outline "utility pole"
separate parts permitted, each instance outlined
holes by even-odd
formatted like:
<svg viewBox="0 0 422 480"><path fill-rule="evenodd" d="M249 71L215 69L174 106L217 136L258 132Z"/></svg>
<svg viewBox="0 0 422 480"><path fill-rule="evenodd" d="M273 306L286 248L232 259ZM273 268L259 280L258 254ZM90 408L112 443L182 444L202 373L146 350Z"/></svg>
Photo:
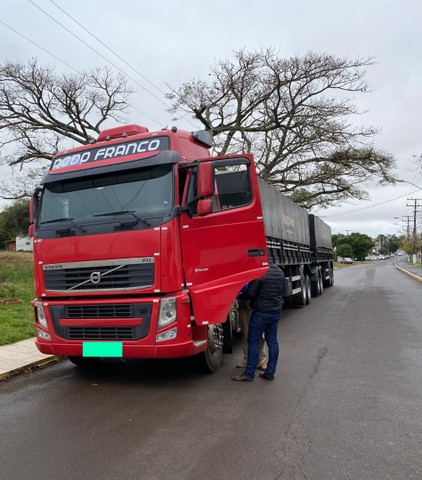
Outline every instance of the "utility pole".
<svg viewBox="0 0 422 480"><path fill-rule="evenodd" d="M410 219L413 217L409 215L403 215L402 217L402 221L405 221L407 225L406 228L406 238L409 243L410 239Z"/></svg>
<svg viewBox="0 0 422 480"><path fill-rule="evenodd" d="M422 200L414 198L408 198L407 200L411 202L413 202L413 204L407 204L408 207L413 207L413 264L416 264L417 244L417 218L418 208L422 206L421 201L422 203Z"/></svg>

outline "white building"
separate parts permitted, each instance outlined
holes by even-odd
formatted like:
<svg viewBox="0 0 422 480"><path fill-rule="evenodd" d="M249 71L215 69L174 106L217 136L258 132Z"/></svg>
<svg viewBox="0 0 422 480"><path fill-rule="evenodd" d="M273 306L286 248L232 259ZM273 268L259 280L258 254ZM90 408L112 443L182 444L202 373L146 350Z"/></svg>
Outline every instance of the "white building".
<svg viewBox="0 0 422 480"><path fill-rule="evenodd" d="M33 251L33 240L32 238L27 236L28 237L16 237L16 251Z"/></svg>

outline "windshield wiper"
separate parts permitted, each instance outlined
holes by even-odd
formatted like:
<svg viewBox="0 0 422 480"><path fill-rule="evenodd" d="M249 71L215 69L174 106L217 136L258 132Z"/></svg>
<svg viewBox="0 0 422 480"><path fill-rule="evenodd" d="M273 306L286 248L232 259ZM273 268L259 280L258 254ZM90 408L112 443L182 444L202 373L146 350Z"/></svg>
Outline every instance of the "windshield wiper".
<svg viewBox="0 0 422 480"><path fill-rule="evenodd" d="M72 222L74 219L75 218L65 217L61 217L63 218L58 218L41 222L39 223L42 224L46 224L60 222L64 221L68 221Z"/></svg>
<svg viewBox="0 0 422 480"><path fill-rule="evenodd" d="M58 218L42 222L39 223L42 224L48 224L62 222L67 221L71 223L75 228L77 228L83 232L85 232L85 229L81 226L77 224L74 220L74 218L68 217L61 217L63 218Z"/></svg>
<svg viewBox="0 0 422 480"><path fill-rule="evenodd" d="M144 218L140 217L133 212L135 211L123 210L121 211L107 212L105 213L92 215L95 217L110 216L117 216L122 215L129 214L136 218L137 220L142 222L147 226L151 226L151 224Z"/></svg>

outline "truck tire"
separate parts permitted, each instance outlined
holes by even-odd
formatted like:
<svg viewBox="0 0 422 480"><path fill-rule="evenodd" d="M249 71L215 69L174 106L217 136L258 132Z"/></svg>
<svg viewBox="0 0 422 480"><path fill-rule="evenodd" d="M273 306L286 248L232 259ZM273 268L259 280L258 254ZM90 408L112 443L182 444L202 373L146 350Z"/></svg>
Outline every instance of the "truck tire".
<svg viewBox="0 0 422 480"><path fill-rule="evenodd" d="M311 301L312 293L311 281L309 275L306 275L305 277L306 295L306 305L309 305Z"/></svg>
<svg viewBox="0 0 422 480"><path fill-rule="evenodd" d="M208 325L208 342L206 350L197 355L197 358L200 369L206 373L214 373L220 366L222 361L223 351L224 336L224 332L223 328L221 324L214 325Z"/></svg>
<svg viewBox="0 0 422 480"><path fill-rule="evenodd" d="M314 296L318 296L322 294L323 286L323 281L321 272L320 268L318 268L315 273L315 279L312 286L312 295Z"/></svg>
<svg viewBox="0 0 422 480"><path fill-rule="evenodd" d="M321 269L319 269L318 272L319 292L319 293L317 294L322 295L324 286L323 282L323 278Z"/></svg>
<svg viewBox="0 0 422 480"><path fill-rule="evenodd" d="M302 275L301 276L301 292L293 296L293 305L299 307L304 307L307 303L307 294L306 277Z"/></svg>
<svg viewBox="0 0 422 480"><path fill-rule="evenodd" d="M333 270L330 266L327 270L328 274L328 278L324 279L324 287L329 287L333 286L334 282L334 277Z"/></svg>

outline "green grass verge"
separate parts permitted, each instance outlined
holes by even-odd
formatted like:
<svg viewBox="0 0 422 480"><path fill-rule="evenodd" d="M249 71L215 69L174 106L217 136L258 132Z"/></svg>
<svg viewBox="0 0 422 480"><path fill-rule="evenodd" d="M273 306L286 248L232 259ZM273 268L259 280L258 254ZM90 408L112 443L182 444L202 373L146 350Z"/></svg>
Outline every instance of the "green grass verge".
<svg viewBox="0 0 422 480"><path fill-rule="evenodd" d="M31 302L34 297L33 271L32 260L32 252L0 252L0 345L5 345L34 336L34 316Z"/></svg>

